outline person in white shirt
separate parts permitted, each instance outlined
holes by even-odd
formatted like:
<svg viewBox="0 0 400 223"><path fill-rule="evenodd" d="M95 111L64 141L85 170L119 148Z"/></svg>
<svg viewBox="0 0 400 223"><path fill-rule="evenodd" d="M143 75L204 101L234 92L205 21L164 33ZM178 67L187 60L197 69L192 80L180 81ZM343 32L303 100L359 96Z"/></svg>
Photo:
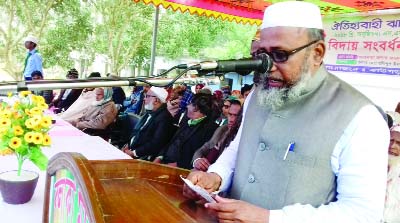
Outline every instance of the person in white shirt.
<svg viewBox="0 0 400 223"><path fill-rule="evenodd" d="M257 54L267 54L272 60L272 69L262 76L259 84L250 94L244 104L244 115L242 124L235 139L214 164L209 167L208 172L194 171L187 177L192 183L210 192L229 191L229 199L216 196L216 203L206 203L205 207L214 211L220 222L282 222L286 223L297 222L381 222L383 215L386 185L389 136L389 132L383 116L372 102L356 90L325 70L323 61L326 51L322 22L319 7L311 3L299 1L287 1L271 5L265 11L261 32L260 43ZM184 195L193 199L198 198L188 187L184 185Z"/></svg>

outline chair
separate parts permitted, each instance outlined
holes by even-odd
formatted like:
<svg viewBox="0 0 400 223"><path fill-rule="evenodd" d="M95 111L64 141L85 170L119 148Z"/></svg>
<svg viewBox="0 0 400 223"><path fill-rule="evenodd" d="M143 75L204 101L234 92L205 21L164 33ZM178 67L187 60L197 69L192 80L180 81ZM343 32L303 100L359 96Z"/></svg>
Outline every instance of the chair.
<svg viewBox="0 0 400 223"><path fill-rule="evenodd" d="M115 146L119 148L122 148L129 140L131 135L134 131L136 126L141 118L142 117L133 113L123 113L119 115L118 115L117 119L113 128L111 132L110 143Z"/></svg>
<svg viewBox="0 0 400 223"><path fill-rule="evenodd" d="M106 129L98 129L86 128L82 130L85 133L92 136L98 136L102 138L106 141L109 141L111 137L113 130L115 127L115 120L114 122L109 125L108 125Z"/></svg>

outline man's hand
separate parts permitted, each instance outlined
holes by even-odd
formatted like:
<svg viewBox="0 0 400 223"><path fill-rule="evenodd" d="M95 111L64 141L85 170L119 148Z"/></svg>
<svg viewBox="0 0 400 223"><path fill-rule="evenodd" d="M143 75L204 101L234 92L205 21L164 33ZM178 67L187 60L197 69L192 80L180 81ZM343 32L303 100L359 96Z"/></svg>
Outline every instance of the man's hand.
<svg viewBox="0 0 400 223"><path fill-rule="evenodd" d="M231 199L224 198L217 196L215 198L218 203L206 203L205 206L207 209L215 211L220 222L236 222L269 223L269 210L265 209L259 207L243 201Z"/></svg>
<svg viewBox="0 0 400 223"><path fill-rule="evenodd" d="M170 112L171 116L175 117L179 110L179 107L181 100L182 97L181 96L179 97L178 98L167 102L167 110Z"/></svg>
<svg viewBox="0 0 400 223"><path fill-rule="evenodd" d="M222 180L221 179L216 173L210 173L198 171L194 171L189 174L186 179L190 180L193 184L203 188L209 192L210 193L216 191L220 186ZM200 197L185 184L184 183L183 191L183 195L186 197L191 198L189 199L199 200Z"/></svg>
<svg viewBox="0 0 400 223"><path fill-rule="evenodd" d="M162 160L160 160L162 159L158 157L156 158L155 158L153 162L155 163L159 163L160 164Z"/></svg>
<svg viewBox="0 0 400 223"><path fill-rule="evenodd" d="M166 165L173 167L177 167L177 162L173 162L175 163L169 163Z"/></svg>
<svg viewBox="0 0 400 223"><path fill-rule="evenodd" d="M134 158L134 155L133 150L132 152L126 144L122 149L123 152L130 156Z"/></svg>
<svg viewBox="0 0 400 223"><path fill-rule="evenodd" d="M196 159L194 163L194 168L197 170L203 171L207 171L209 166L210 166L210 164L206 158L198 158L200 159Z"/></svg>

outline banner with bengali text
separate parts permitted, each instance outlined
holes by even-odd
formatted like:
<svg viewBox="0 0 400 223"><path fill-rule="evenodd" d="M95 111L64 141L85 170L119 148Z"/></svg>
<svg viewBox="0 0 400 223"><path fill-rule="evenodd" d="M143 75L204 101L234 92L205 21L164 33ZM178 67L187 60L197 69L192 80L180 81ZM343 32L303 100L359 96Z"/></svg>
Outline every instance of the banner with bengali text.
<svg viewBox="0 0 400 223"><path fill-rule="evenodd" d="M371 74L394 75L400 75L400 14L394 15L364 16L324 18L324 26L326 33L326 38L327 54L324 61L327 69L333 72L351 72Z"/></svg>

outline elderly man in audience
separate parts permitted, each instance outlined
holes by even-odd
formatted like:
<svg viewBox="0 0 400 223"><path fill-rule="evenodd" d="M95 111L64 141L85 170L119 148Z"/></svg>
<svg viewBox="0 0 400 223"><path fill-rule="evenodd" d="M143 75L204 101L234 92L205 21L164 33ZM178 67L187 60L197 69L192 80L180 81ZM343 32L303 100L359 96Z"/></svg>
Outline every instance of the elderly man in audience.
<svg viewBox="0 0 400 223"><path fill-rule="evenodd" d="M145 102L145 109L151 111L142 117L137 127L137 132L134 133L129 143L124 146L121 150L133 158L139 158L149 160L151 160L155 158L163 147L168 143L176 129L173 125L173 118L167 109L166 102L168 94L166 90L162 88L152 86L145 95L144 104Z"/></svg>
<svg viewBox="0 0 400 223"><path fill-rule="evenodd" d="M95 88L96 97L96 101L93 102L91 106L84 111L82 117L78 119L73 120L69 120L70 123L79 129L84 129L88 128L93 129L106 129L115 119L118 111L112 99L112 88Z"/></svg>
<svg viewBox="0 0 400 223"><path fill-rule="evenodd" d="M240 101L236 100L232 100L231 105L228 112L228 124L218 127L211 139L207 142L200 148L196 151L193 157L193 166L196 170L207 171L210 164L214 163L233 139L237 132L241 122L241 118L239 118L241 113L241 105Z"/></svg>
<svg viewBox="0 0 400 223"><path fill-rule="evenodd" d="M90 107L92 103L96 100L96 97L95 88L84 88L81 93L81 94L77 100L65 111L59 114L59 117L65 120L73 120L81 118L83 115L83 111L84 111L89 107ZM96 78L100 78L101 76L99 72L93 72L86 78L91 79Z"/></svg>

